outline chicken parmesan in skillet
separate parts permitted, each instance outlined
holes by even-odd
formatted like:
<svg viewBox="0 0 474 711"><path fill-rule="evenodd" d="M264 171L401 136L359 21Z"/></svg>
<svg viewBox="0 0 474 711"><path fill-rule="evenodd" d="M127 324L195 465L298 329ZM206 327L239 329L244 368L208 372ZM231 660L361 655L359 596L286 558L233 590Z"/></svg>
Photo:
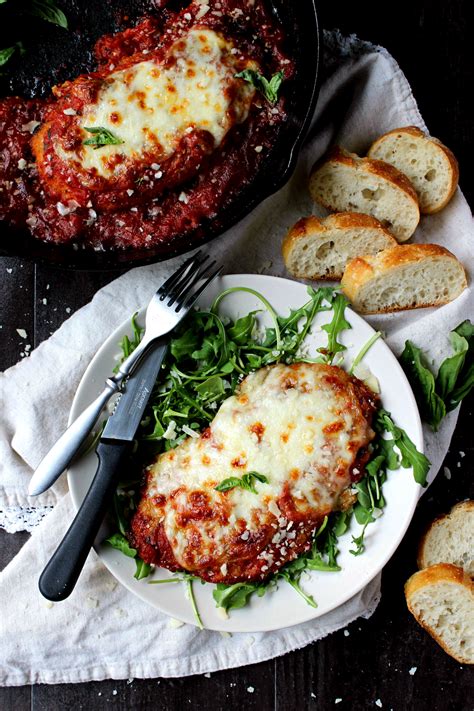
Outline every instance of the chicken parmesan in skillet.
<svg viewBox="0 0 474 711"><path fill-rule="evenodd" d="M375 395L360 381L336 366L311 363L298 363L291 365L278 364L253 372L244 379L234 395L225 400L208 428L159 456L146 470L141 498L131 522L130 541L144 561L173 571L184 570L214 584L262 580L310 548L315 530L331 511L343 509L353 502L348 488L363 476L365 464L369 457L369 444L374 436L371 421L377 405Z"/></svg>
<svg viewBox="0 0 474 711"><path fill-rule="evenodd" d="M293 62L284 54L284 33L274 14L268 11L265 0L195 0L191 2L160 2L156 11L133 28L101 38L96 45L97 70L54 87L51 99L26 100L14 96L0 101L0 156L0 217L19 227L26 227L38 239L99 250L149 247L184 236L226 207L253 177L274 143L285 118L284 100L279 94L280 84L293 76Z"/></svg>

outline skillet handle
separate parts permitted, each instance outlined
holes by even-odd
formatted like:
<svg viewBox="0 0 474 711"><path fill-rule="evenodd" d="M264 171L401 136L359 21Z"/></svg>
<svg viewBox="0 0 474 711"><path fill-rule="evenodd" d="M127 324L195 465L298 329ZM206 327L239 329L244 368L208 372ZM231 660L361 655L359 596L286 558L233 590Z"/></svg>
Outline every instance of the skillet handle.
<svg viewBox="0 0 474 711"><path fill-rule="evenodd" d="M131 444L127 441L103 440L98 444L97 451L99 459L99 465L95 476L87 494L82 503L70 527L50 560L46 566L39 580L39 590L44 597L52 601L60 601L65 599L70 595L74 588L104 517L117 483L117 473L121 463Z"/></svg>

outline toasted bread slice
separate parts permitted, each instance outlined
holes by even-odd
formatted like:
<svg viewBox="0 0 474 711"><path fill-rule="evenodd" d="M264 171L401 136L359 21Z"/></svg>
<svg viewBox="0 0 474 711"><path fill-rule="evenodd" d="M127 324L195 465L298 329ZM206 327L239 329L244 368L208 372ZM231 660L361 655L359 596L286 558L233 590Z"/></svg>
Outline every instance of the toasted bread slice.
<svg viewBox="0 0 474 711"><path fill-rule="evenodd" d="M459 567L445 563L431 566L412 575L405 585L405 595L408 608L418 622L438 643L448 654L462 664L474 664L474 585L470 577Z"/></svg>
<svg viewBox="0 0 474 711"><path fill-rule="evenodd" d="M383 313L445 304L456 298L467 286L466 274L462 265L454 255L442 246L431 244L412 244L410 245L398 245L373 255L364 256L352 260L347 266L341 282L343 290L357 311L361 313Z"/></svg>
<svg viewBox="0 0 474 711"><path fill-rule="evenodd" d="M287 269L294 277L306 279L341 280L347 262L361 254L374 254L397 244L396 240L380 222L371 216L360 213L337 213L322 219L312 216L300 219L289 231L282 242L282 252Z"/></svg>
<svg viewBox="0 0 474 711"><path fill-rule="evenodd" d="M459 175L458 163L452 152L436 138L428 136L418 128L413 126L395 129L383 135L374 142L367 153L370 158L385 161L404 173L410 180L417 193L421 213L426 214L435 213L444 208L451 199L458 185Z"/></svg>
<svg viewBox="0 0 474 711"><path fill-rule="evenodd" d="M463 568L470 576L474 577L474 500L461 501L453 507L449 514L439 517L433 521L421 540L418 552L418 565L420 569L439 563L450 563Z"/></svg>
<svg viewBox="0 0 474 711"><path fill-rule="evenodd" d="M409 239L417 227L420 217L417 195L408 178L394 167L384 162L367 158L362 158L335 145L315 166L310 174L309 189L312 199L332 212L354 211L371 215L380 221L396 238L400 243Z"/></svg>

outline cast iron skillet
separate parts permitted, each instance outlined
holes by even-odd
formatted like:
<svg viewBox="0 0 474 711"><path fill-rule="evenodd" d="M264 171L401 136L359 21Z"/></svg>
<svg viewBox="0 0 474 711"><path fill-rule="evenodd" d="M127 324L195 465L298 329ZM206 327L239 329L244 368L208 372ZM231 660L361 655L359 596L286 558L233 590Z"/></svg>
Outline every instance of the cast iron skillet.
<svg viewBox="0 0 474 711"><path fill-rule="evenodd" d="M25 231L14 230L4 223L0 223L0 254L17 256L60 268L86 270L111 270L143 265L165 260L184 253L218 237L246 216L260 203L284 185L292 174L300 148L311 120L317 99L320 56L320 39L316 0L267 0L286 30L289 52L295 59L296 71L294 79L285 85L288 119L281 129L278 140L265 163L252 181L220 215L207 220L198 228L184 237L175 239L169 244L162 244L148 250L136 248L122 251L97 252L90 250L74 250L69 246L62 246L41 242ZM74 34L47 29L39 44L30 50L10 78L9 93L20 93L26 95L46 95L50 86L91 68L91 48L97 36L118 29L110 26L110 21L117 23L118 7L130 16L145 14L147 4L140 0L119 2L80 2L63 0L61 6L67 11L70 3L73 23L76 16L79 27ZM30 71L34 79L28 77Z"/></svg>

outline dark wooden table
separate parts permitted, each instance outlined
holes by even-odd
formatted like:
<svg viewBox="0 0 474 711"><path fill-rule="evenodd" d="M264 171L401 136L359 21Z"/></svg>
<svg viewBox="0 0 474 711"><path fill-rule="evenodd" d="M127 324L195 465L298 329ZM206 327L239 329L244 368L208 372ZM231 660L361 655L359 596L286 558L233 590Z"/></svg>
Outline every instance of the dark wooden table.
<svg viewBox="0 0 474 711"><path fill-rule="evenodd" d="M395 709L465 710L474 708L474 678L472 669L464 668L445 654L409 615L404 601L403 583L415 570L415 546L426 523L461 499L474 496L473 476L474 456L472 429L473 397L463 405L459 423L445 463L453 475L448 481L442 472L420 504L404 540L383 573L383 598L371 620L361 620L317 643L273 661L210 675L172 680L165 679L103 682L69 685L23 687L0 689L0 708L5 711L114 708L127 709L175 709L188 708L237 709L331 709L336 705L341 711L374 708ZM469 0L401 0L394 6L378 3L320 3L331 7L322 8L324 28L339 27L344 34L353 33L386 47L395 56L408 77L430 130L449 145L460 160L462 187L471 206L474 198L474 172L471 99L473 82L471 32L467 24ZM16 328L26 328L33 348L50 335L74 311L90 300L96 290L113 278L113 274L63 273L11 258L3 258L0 271L2 342L0 367L6 368L20 360L22 347ZM0 536L0 565L4 566L28 538L28 534L9 535L1 531Z"/></svg>

